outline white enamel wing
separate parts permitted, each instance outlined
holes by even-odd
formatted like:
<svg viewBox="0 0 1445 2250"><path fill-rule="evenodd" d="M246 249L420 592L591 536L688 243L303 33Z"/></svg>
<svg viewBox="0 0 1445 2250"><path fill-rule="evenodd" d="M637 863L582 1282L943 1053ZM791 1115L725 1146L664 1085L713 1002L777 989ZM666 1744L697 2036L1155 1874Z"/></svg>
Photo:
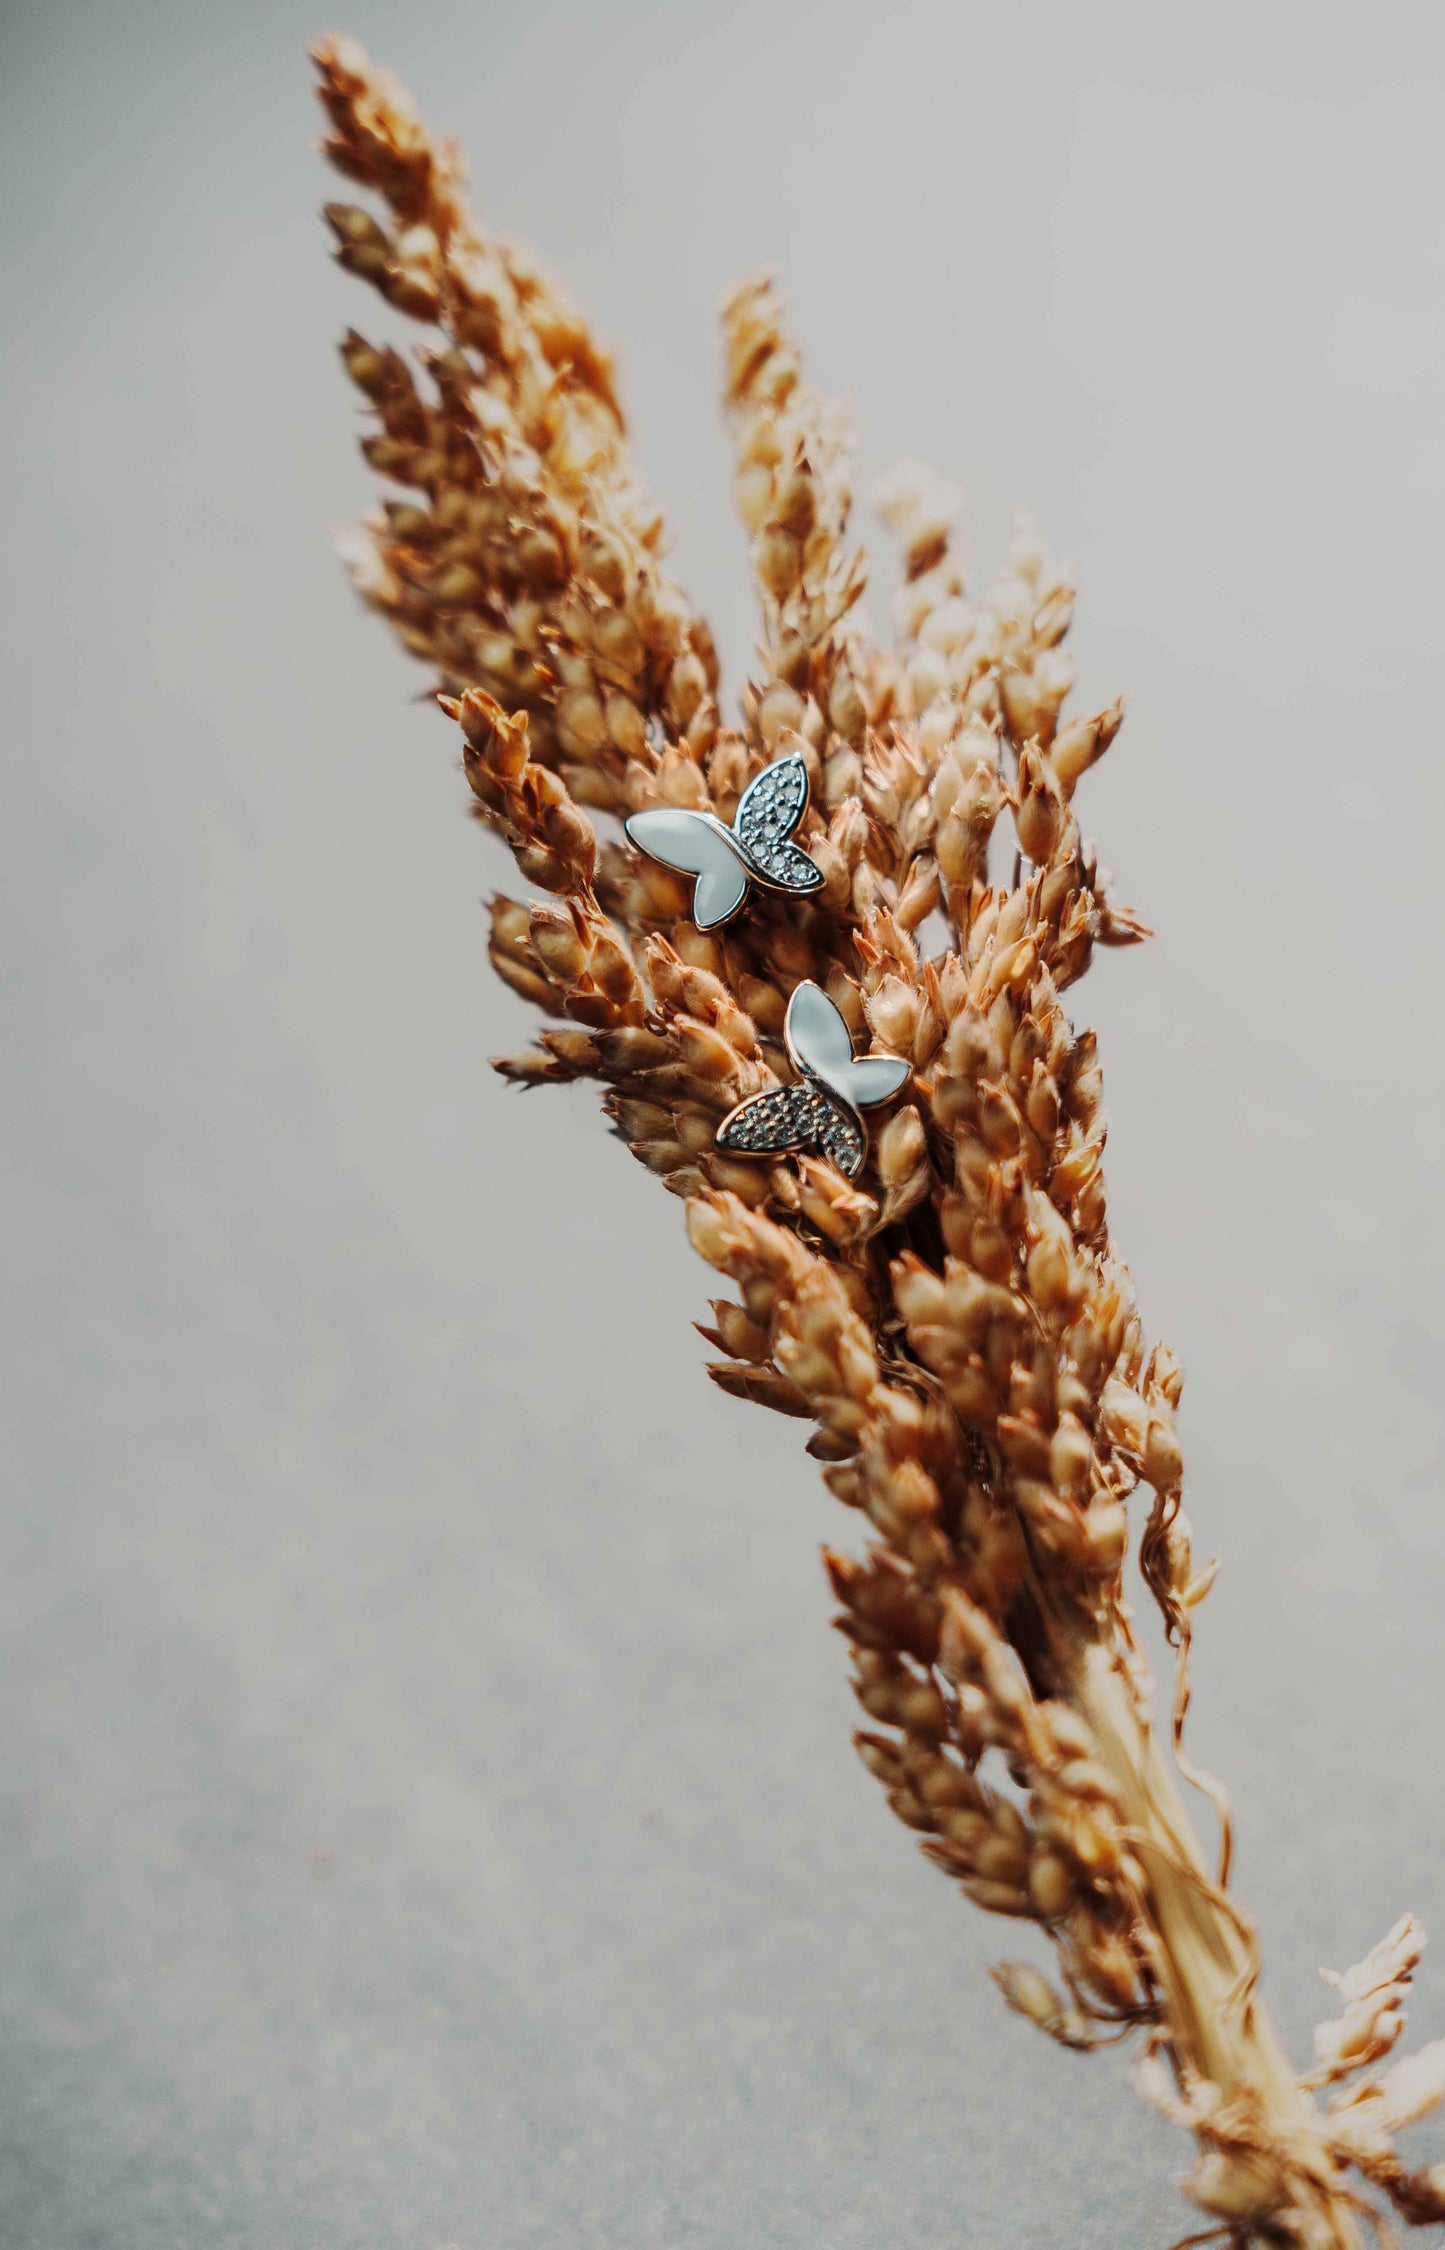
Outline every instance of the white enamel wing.
<svg viewBox="0 0 1445 2250"><path fill-rule="evenodd" d="M796 896L811 894L823 884L824 874L792 838L808 804L808 776L803 757L795 751L773 761L754 778L740 799L731 830L709 812L661 806L631 815L623 824L630 839L641 852L673 870L694 876L693 921L699 930L714 929L735 914L744 901L750 879L763 887Z"/></svg>
<svg viewBox="0 0 1445 2250"><path fill-rule="evenodd" d="M799 1148L823 1154L848 1178L856 1177L866 1153L866 1132L859 1112L888 1100L906 1081L911 1072L907 1061L885 1054L854 1059L848 1025L835 1005L817 984L809 981L797 985L788 1004L784 1033L788 1053L799 1076L793 1083L753 1096L733 1109L717 1128L716 1145L740 1154L771 1156Z"/></svg>

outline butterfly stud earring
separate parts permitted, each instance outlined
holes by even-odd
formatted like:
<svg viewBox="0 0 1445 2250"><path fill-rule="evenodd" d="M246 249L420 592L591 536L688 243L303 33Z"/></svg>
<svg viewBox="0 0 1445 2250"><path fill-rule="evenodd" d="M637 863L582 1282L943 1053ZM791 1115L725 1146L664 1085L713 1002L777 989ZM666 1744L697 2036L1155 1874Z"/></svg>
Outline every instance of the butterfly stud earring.
<svg viewBox="0 0 1445 2250"><path fill-rule="evenodd" d="M825 881L823 872L792 838L808 806L808 773L803 757L795 751L773 761L756 776L741 796L731 829L710 813L677 807L658 807L633 814L623 823L628 837L642 853L677 872L694 876L693 922L701 932L716 928L731 918L743 904L750 882L797 898L817 891Z"/></svg>
<svg viewBox="0 0 1445 2250"><path fill-rule="evenodd" d="M866 1154L867 1136L859 1111L887 1101L909 1079L910 1064L891 1055L853 1056L851 1035L840 1011L817 984L807 980L796 987L787 1007L783 1038L798 1075L796 1082L755 1095L735 1107L723 1120L716 1133L716 1145L734 1153L768 1157L797 1148L824 1154L849 1180L857 1176Z"/></svg>

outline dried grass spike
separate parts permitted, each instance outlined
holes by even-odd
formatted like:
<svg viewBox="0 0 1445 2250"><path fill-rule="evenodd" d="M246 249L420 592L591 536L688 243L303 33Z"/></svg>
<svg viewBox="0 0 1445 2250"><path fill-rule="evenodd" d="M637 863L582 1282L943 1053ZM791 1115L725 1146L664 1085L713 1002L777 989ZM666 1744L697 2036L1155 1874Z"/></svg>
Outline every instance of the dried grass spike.
<svg viewBox="0 0 1445 2250"><path fill-rule="evenodd" d="M1228 1802L1183 1757L1190 1635L1214 1566L1196 1570L1185 1515L1178 1362L1145 1334L1109 1225L1097 1043L1064 1010L1095 949L1145 936L1080 832L1076 799L1119 731L1123 705L1071 712L1073 585L1025 521L983 593L972 591L952 545L957 498L917 468L895 477L879 503L903 553L893 646L871 646L856 616L866 565L850 534L849 427L809 384L771 281L746 281L724 307L725 404L761 622L758 671L726 724L709 629L661 564L662 527L631 462L609 358L565 292L521 249L487 233L465 203L460 161L353 43L333 37L315 51L332 162L373 201L327 211L338 262L425 333L414 359L348 331L341 356L372 417L362 452L395 489L343 547L358 592L434 676L477 811L541 897L492 900L490 954L501 977L554 1020L499 1070L521 1086L593 1079L614 1132L685 1204L691 1242L736 1293L712 1304L710 1378L730 1395L804 1422L829 1489L862 1519L866 1551L825 1558L865 1722L856 1747L890 1808L966 1900L1039 1930L1057 1977L1012 1959L993 1972L1007 2006L1071 2049L1140 2035L1140 2089L1197 2141L1187 2192L1212 2223L1195 2241L1358 2250L1363 2223L1388 2240L1385 2204L1417 2225L1445 2217L1442 2168L1408 2169L1394 2135L1445 2096L1445 2041L1387 2069L1424 1935L1408 1916L1338 1988L1343 2006L1301 2081L1264 2014L1255 1933L1228 1887ZM604 826L624 816L635 836L705 833L757 875L747 914L700 928L686 854L657 865ZM1171 1761L1156 1734L1124 1589L1131 1543L1179 1651ZM738 811L768 769L803 779L790 829L818 882L760 889L776 834ZM1177 1770L1211 1787L1224 1819L1224 1865L1215 1873L1184 1811ZM854 1186L869 1098L882 1104L872 1174Z"/></svg>

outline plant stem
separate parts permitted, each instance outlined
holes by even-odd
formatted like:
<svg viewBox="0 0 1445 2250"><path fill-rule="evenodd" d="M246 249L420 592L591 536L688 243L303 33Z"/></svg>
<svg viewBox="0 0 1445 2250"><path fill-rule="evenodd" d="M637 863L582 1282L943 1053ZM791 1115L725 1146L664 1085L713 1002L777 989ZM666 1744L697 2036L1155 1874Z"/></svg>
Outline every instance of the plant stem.
<svg viewBox="0 0 1445 2250"><path fill-rule="evenodd" d="M1071 1698L1096 1735L1099 1755L1119 1786L1125 1818L1143 1871L1169 2043L1177 2066L1216 2085L1226 2102L1254 2112L1271 2141L1289 2150L1296 2176L1288 2184L1305 2240L1326 2250L1361 2250L1361 2232L1322 2137L1315 2105L1301 2088L1267 2013L1252 1991L1252 1950L1242 1922L1215 1881L1185 1809L1175 1777L1113 1641L1074 1633L1061 1649ZM1298 2242L1299 2233L1277 2231L1283 2208L1257 2224L1253 2240Z"/></svg>

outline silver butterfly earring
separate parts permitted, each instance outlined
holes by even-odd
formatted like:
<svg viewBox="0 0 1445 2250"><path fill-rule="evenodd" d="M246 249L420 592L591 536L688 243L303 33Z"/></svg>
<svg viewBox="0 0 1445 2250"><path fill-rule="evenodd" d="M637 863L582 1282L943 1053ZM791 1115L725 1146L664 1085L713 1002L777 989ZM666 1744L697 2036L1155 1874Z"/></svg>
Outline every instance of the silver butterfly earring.
<svg viewBox="0 0 1445 2250"><path fill-rule="evenodd" d="M787 1006L784 1034L788 1054L799 1075L796 1082L753 1096L736 1106L723 1120L716 1133L716 1145L739 1154L769 1156L800 1148L824 1154L850 1180L860 1171L867 1148L866 1129L858 1112L889 1100L911 1075L908 1061L889 1055L853 1056L851 1035L840 1011L817 984L807 980L796 987Z"/></svg>
<svg viewBox="0 0 1445 2250"><path fill-rule="evenodd" d="M793 896L805 896L822 887L825 876L804 850L791 840L807 808L809 788L805 759L795 751L773 761L756 776L741 796L731 830L709 812L663 806L633 814L623 823L628 837L641 852L675 871L695 876L693 922L700 931L710 930L729 920L742 905L750 882Z"/></svg>

